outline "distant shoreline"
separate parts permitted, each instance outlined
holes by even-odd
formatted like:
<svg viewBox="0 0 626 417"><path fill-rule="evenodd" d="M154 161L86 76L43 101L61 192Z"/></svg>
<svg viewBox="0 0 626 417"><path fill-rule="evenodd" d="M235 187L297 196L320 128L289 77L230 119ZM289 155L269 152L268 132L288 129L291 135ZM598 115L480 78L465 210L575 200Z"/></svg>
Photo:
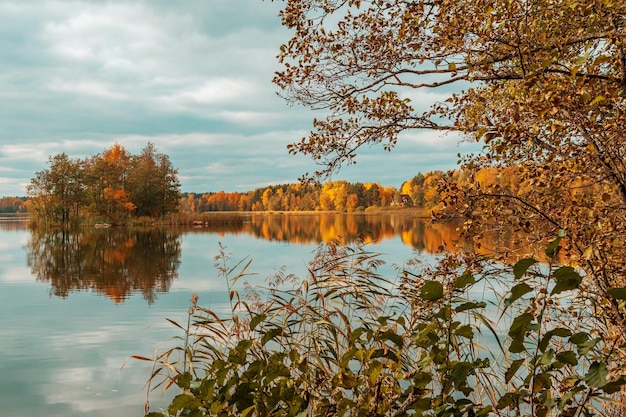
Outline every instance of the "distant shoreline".
<svg viewBox="0 0 626 417"><path fill-rule="evenodd" d="M348 212L344 211L332 210L323 211L311 210L300 211L278 210L248 211L207 211L200 213L179 213L179 214L191 216L198 215L205 215L218 214L222 215L229 214L270 214L293 215L305 215L328 214L340 214L363 215L399 214L409 214L418 217L428 218L432 216L422 208L391 208L385 207L385 208Z"/></svg>

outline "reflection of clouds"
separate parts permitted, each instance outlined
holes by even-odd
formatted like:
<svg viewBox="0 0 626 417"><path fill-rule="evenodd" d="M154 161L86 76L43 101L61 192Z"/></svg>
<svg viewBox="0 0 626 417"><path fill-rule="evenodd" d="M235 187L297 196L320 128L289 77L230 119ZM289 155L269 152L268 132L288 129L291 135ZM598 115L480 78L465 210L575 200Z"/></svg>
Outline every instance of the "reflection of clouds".
<svg viewBox="0 0 626 417"><path fill-rule="evenodd" d="M33 283L34 279L30 272L28 268L24 267L15 266L5 269L0 269L0 282L13 283ZM4 255L0 257L0 262L4 263L7 262L11 262L15 260L15 257L10 255Z"/></svg>
<svg viewBox="0 0 626 417"><path fill-rule="evenodd" d="M100 345L111 342L114 338L114 334L121 334L122 330L110 329L101 328L100 330L94 331L72 332L71 335L63 334L52 337L50 341L51 346L56 348L71 347L90 345Z"/></svg>
<svg viewBox="0 0 626 417"><path fill-rule="evenodd" d="M171 289L172 291L177 290L202 291L227 290L227 286L225 282L221 282L217 280L212 280L205 277L185 277L185 279L176 281L172 284Z"/></svg>
<svg viewBox="0 0 626 417"><path fill-rule="evenodd" d="M49 337L51 360L56 366L37 389L49 405L64 405L76 412L99 416L123 415L139 415L145 397L144 386L150 374L145 362L141 362L128 358L133 354L145 355L149 351L139 347L130 348L131 344L144 336L137 329L137 323L117 327L107 326L98 329L75 332L70 331ZM164 320L160 320L158 324L151 328L152 332L173 334L176 330ZM153 401L155 405L167 404L167 398L156 397ZM90 365L76 367L77 363ZM150 338L151 343L156 343L154 338ZM154 349L153 344L146 349Z"/></svg>
<svg viewBox="0 0 626 417"><path fill-rule="evenodd" d="M46 399L46 403L50 405L65 405L72 410L96 416L126 416L141 415L141 403L138 404L138 396L130 394L121 394L112 390L104 391L96 390L88 386L81 387L75 386L70 389L62 383L53 382L41 386L41 393Z"/></svg>
<svg viewBox="0 0 626 417"><path fill-rule="evenodd" d="M82 368L65 368L60 370L56 372L55 377L55 382L58 382L60 384L68 384L75 385L74 383L78 382L87 381L94 381L94 368L80 367Z"/></svg>

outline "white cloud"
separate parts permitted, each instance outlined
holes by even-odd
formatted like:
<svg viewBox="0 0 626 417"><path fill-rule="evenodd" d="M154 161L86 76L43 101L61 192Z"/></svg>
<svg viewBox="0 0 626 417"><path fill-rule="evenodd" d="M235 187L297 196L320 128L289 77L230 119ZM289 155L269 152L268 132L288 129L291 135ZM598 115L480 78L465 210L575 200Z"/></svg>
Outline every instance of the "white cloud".
<svg viewBox="0 0 626 417"><path fill-rule="evenodd" d="M159 108L168 108L177 112L185 112L207 118L213 118L227 115L224 119L229 119L228 114L232 112L224 112L219 110L221 105L239 105L254 96L259 94L258 88L250 81L245 79L238 79L223 77L208 80L203 82L199 85L192 85L158 98L155 100ZM213 111L209 111L212 107Z"/></svg>
<svg viewBox="0 0 626 417"><path fill-rule="evenodd" d="M451 133L447 132L442 132L422 130L420 131L407 132L401 136L401 147L405 149L409 146L416 150L420 150L420 153L427 155L429 151L437 151L453 149L459 142L461 138L460 134L456 132Z"/></svg>
<svg viewBox="0 0 626 417"><path fill-rule="evenodd" d="M233 101L245 98L245 96L255 93L256 88L249 82L245 80L239 80L227 78L220 78L207 81L197 89L181 93L183 98L188 98L198 103L216 103Z"/></svg>
<svg viewBox="0 0 626 417"><path fill-rule="evenodd" d="M43 142L34 147L28 144L9 144L0 146L0 151L6 160L17 161L25 160L34 161L40 161L42 162L47 160L50 153L48 153L59 146L52 142Z"/></svg>
<svg viewBox="0 0 626 417"><path fill-rule="evenodd" d="M116 90L115 86L107 83L88 80L83 81L74 82L64 81L60 81L52 82L49 86L50 89L63 92L69 92L84 95L120 100L128 99L130 95L114 90Z"/></svg>

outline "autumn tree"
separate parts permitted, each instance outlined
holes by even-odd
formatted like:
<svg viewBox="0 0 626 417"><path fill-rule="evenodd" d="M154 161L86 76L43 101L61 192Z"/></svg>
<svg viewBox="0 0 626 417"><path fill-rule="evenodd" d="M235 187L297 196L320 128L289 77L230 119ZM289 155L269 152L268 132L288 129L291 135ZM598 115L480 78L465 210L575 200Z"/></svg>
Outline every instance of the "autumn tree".
<svg viewBox="0 0 626 417"><path fill-rule="evenodd" d="M136 206L130 200L128 192L128 181L131 164L131 154L121 145L117 143L102 153L87 159L86 166L86 177L88 193L90 201L90 211L95 215L104 217L115 223L122 222L131 215Z"/></svg>
<svg viewBox="0 0 626 417"><path fill-rule="evenodd" d="M626 2L606 0L540 0L499 2L476 0L405 1L401 0L288 0L281 14L283 24L293 31L292 39L280 49L279 60L283 66L274 79L285 99L324 111L325 117L314 120L311 135L289 146L289 152L307 154L321 165L314 177L329 175L345 164L354 163L359 148L377 144L390 151L406 131L417 129L456 131L484 145L481 152L462 158L462 174L454 178L442 176L438 192L424 193L425 204L441 203L441 207L466 216L465 231L477 239L484 238L485 226L495 231L510 227L526 231L529 240L557 242L567 256L567 262L583 271L580 288L584 288L582 305L594 305L597 330L610 345L592 369L603 367L619 354L626 324L623 301L626 296L626 244L623 237L626 232L626 149ZM491 166L517 171L519 182L505 186L494 178ZM449 99L426 106L420 100L433 90ZM579 192L582 187L600 193ZM573 415L583 413L582 405ZM562 408L563 416L572 410ZM458 186L461 178L467 186Z"/></svg>
<svg viewBox="0 0 626 417"><path fill-rule="evenodd" d="M128 189L130 200L135 206L135 212L137 216L160 217L177 210L180 197L180 184L177 176L178 172L172 165L167 155L159 153L153 143L148 143L142 150L140 154L132 158L129 173Z"/></svg>
<svg viewBox="0 0 626 417"><path fill-rule="evenodd" d="M66 226L78 219L78 212L84 201L85 193L82 165L80 161L70 158L65 152L49 158L48 162L50 167L45 170L37 172L27 188L27 194L31 201L30 206L41 222L45 223L56 223Z"/></svg>

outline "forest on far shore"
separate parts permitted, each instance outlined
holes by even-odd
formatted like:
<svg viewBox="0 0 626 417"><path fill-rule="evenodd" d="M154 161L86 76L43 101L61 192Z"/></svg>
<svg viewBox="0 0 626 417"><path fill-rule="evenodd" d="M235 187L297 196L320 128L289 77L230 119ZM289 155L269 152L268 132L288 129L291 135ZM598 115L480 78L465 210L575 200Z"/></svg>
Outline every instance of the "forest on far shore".
<svg viewBox="0 0 626 417"><path fill-rule="evenodd" d="M201 213L217 211L327 211L356 212L385 207L413 207L428 211L440 209L446 192L440 187L443 178L450 180L462 188L474 184L486 189L496 185L507 193L515 194L521 192L518 168L510 167L505 169L489 168L481 169L477 174L470 176L466 173L456 170L446 172L434 171L418 174L403 183L400 189L375 183L351 183L343 180L331 181L318 185L305 185L300 183L273 185L245 192L228 192L182 193L177 210L183 213ZM0 213L28 213L28 197L1 197L0 202ZM592 194L598 191L593 187L582 184L571 184L571 189L578 188L580 193Z"/></svg>
<svg viewBox="0 0 626 417"><path fill-rule="evenodd" d="M27 197L18 197L12 196L10 197L4 197L0 198L0 213L27 213L26 203Z"/></svg>

